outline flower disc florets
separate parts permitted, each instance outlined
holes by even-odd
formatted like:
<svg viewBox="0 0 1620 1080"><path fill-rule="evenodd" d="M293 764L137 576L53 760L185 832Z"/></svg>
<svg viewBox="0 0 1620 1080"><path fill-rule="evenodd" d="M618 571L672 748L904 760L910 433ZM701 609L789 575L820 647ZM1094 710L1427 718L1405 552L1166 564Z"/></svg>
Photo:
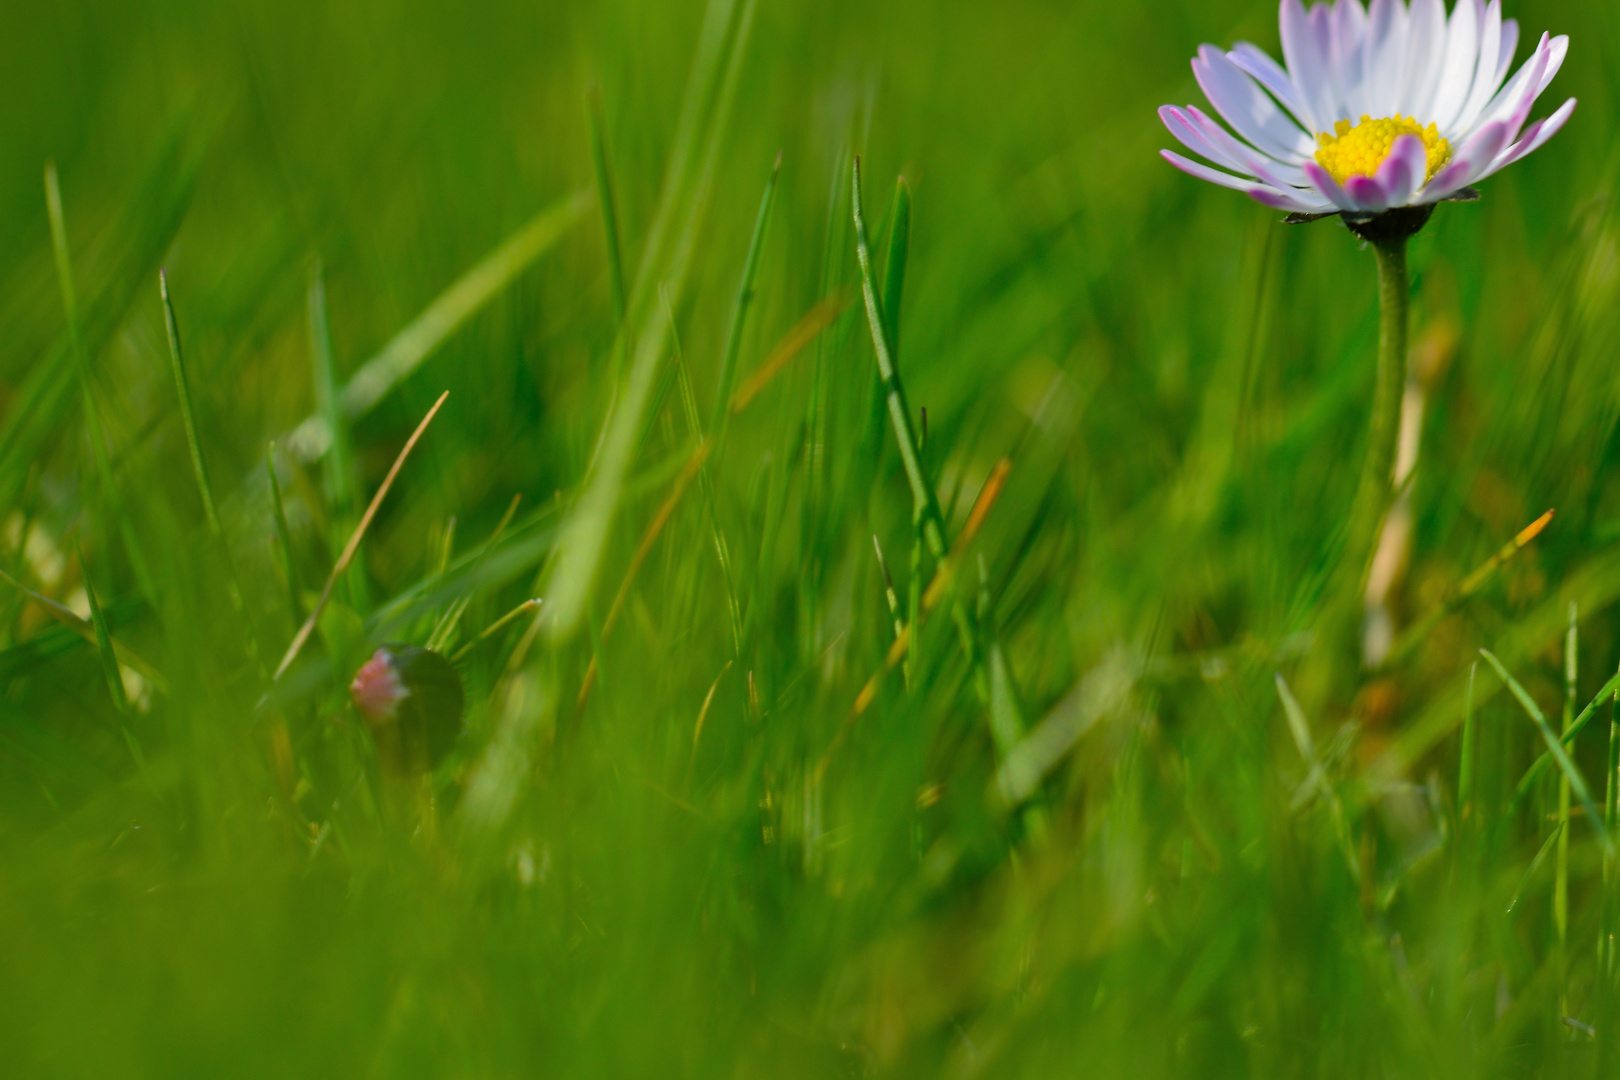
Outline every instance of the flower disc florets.
<svg viewBox="0 0 1620 1080"><path fill-rule="evenodd" d="M1166 160L1194 176L1247 193L1268 206L1306 216L1343 213L1352 224L1394 211L1470 197L1473 184L1539 149L1566 124L1577 103L1571 98L1552 115L1527 126L1530 110L1560 69L1568 50L1568 37L1542 36L1529 60L1508 78L1520 38L1517 21L1503 18L1500 0L1458 0L1448 16L1444 0L1338 0L1305 9L1300 0L1281 0L1280 32L1286 68L1253 44L1241 43L1228 52L1206 44L1191 63L1200 85L1229 129L1194 107L1164 107L1159 113L1173 136L1214 168L1165 150ZM1407 214L1402 221L1426 221L1427 214Z"/></svg>
<svg viewBox="0 0 1620 1080"><path fill-rule="evenodd" d="M1438 126L1432 123L1425 129L1415 121L1398 116L1376 120L1365 114L1354 127L1348 119L1336 122L1333 134L1319 133L1315 160L1341 185L1354 176L1373 177L1390 155L1397 139L1403 135L1413 135L1423 140L1426 156L1425 184L1432 179L1451 157L1451 143L1439 134Z"/></svg>

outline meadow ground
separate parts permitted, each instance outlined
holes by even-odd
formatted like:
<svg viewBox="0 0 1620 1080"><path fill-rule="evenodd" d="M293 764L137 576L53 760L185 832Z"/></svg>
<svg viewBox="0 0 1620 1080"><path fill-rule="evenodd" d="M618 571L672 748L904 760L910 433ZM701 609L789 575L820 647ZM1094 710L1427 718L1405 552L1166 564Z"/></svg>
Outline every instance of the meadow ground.
<svg viewBox="0 0 1620 1080"><path fill-rule="evenodd" d="M1507 13L1574 41L1550 100L1582 99L1570 128L1466 206L1445 206L1414 244L1411 473L1393 517L1376 618L1389 631L1370 668L1342 627L1344 527L1364 450L1379 323L1371 255L1334 221L1304 226L1169 169L1157 106L1202 101L1186 63L1200 42L1277 44L1270 0L755 1L16 1L0 21L0 566L0 819L0 1048L14 1077L337 1076L1560 1077L1615 1074L1614 871L1600 839L1616 815L1608 677L1620 660L1620 218L1620 6L1583 0L1521 0ZM381 641L436 644L466 683L467 729L445 764L419 783L388 774L348 699L348 679ZM871 261L914 428L907 454L886 411L861 286L850 178L861 156ZM407 438L447 390L295 658L272 677ZM1546 731L1586 716L1565 768L1550 759ZM158 281L164 267L181 349L178 381ZM1551 509L1532 542L1489 560Z"/></svg>

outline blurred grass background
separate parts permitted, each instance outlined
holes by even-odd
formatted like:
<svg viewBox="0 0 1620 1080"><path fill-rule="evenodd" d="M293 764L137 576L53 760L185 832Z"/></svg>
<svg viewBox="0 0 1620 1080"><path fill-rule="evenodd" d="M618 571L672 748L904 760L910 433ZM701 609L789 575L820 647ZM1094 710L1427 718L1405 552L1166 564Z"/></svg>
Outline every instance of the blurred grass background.
<svg viewBox="0 0 1620 1080"><path fill-rule="evenodd" d="M96 649L15 588L0 591L0 1037L12 1076L352 1075L1567 1076L1611 1069L1612 969L1598 948L1614 878L1578 809L1561 857L1555 770L1512 801L1541 737L1488 668L1477 679L1474 751L1464 769L1458 735L1477 647L1496 650L1555 723L1566 696L1567 611L1577 604L1577 710L1620 659L1619 248L1615 204L1620 8L1565 0L1510 3L1528 34L1569 32L1572 56L1538 113L1580 97L1570 129L1465 206L1445 206L1415 244L1414 364L1427 404L1409 504L1409 564L1389 591L1398 655L1374 672L1311 635L1360 464L1378 328L1371 258L1333 221L1305 228L1166 167L1157 105L1202 101L1186 62L1200 42L1277 44L1267 2L758 3L73 2L9 5L0 75L0 570L88 618L87 574L118 642L151 665L118 712ZM783 160L737 366L745 381L808 310L858 284L848 171L859 153L880 264L901 172L914 198L899 361L952 534L1003 457L1012 469L955 579L976 633L970 660L943 606L922 624L915 662L848 719L895 634L871 540L879 538L903 608L935 569L914 570L910 492L881 405L864 313L851 304L733 420L700 480L688 484L605 634L615 595L710 417L756 213L777 152ZM671 314L626 478L574 636L484 627L556 583L556 541L580 510L604 419L627 400L584 101L597 84L631 302L628 341ZM424 642L445 611L466 604L452 651L469 690L468 730L423 811L392 811L346 682L381 640ZM565 228L315 460L284 438L319 406L322 309L340 385L480 260L549 207ZM443 390L451 396L403 471L299 664L266 704L271 671L407 435ZM40 181L48 159L59 171L85 359L112 487L99 474ZM156 281L166 267L224 545L211 535L187 451ZM1312 789L1273 682L1279 671L1297 688L1329 783ZM1555 522L1465 603L1452 602L1471 571L1548 508ZM1574 755L1602 798L1608 706ZM648 241L664 219L696 231L689 272ZM292 544L280 548L264 457L272 439ZM734 102L702 88L736 55ZM1009 807L1008 761L1032 767Z"/></svg>

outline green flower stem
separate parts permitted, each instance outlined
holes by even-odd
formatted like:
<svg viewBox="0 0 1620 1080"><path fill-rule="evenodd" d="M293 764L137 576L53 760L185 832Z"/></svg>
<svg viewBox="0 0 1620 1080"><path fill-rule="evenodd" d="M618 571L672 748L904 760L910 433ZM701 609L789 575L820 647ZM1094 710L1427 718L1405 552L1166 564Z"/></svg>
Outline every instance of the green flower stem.
<svg viewBox="0 0 1620 1080"><path fill-rule="evenodd" d="M1379 530L1391 499L1408 347L1410 288L1406 238L1373 243L1378 265L1381 323L1375 394L1366 456L1352 511L1347 567L1355 573L1358 589L1363 585L1377 542Z"/></svg>

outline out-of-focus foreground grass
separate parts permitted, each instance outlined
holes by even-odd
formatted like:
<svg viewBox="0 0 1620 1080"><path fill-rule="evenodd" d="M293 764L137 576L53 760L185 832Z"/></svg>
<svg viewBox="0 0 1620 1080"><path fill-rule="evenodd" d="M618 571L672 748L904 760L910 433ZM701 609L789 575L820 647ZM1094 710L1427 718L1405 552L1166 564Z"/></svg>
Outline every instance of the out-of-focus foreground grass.
<svg viewBox="0 0 1620 1080"><path fill-rule="evenodd" d="M1304 228L1166 167L1156 106L1201 100L1185 62L1200 42L1277 44L1269 0L493 3L99 1L8 6L0 54L0 570L86 616L92 589L124 658L120 712L96 646L15 587L0 584L0 1049L8 1076L354 1075L1574 1076L1612 1063L1612 959L1599 946L1615 887L1588 814L1561 811L1556 767L1517 788L1545 744L1526 712L1481 663L1466 762L1460 737L1478 647L1492 648L1554 725L1590 700L1620 659L1619 223L1615 204L1620 8L1587 0L1522 0L1507 13L1574 40L1552 98L1583 100L1566 133L1486 186L1483 203L1443 208L1415 246L1414 387L1425 410L1386 602L1392 657L1374 670L1315 633L1361 458L1377 329L1371 258L1333 221ZM467 734L427 791L388 794L345 687L378 641L425 642L439 626L468 686ZM915 542L911 500L859 302L849 171L859 153L880 279L902 172L913 198L898 360L951 539L973 529L937 606L918 603L936 560ZM300 659L267 697L270 674L407 435L443 390L450 398L408 461ZM755 218L778 151L783 164L730 382L751 392L773 357L787 361L738 411L715 406ZM165 266L220 535L209 527L182 420L157 282ZM597 83L628 309L621 334L584 102ZM65 312L41 174L58 168L78 331ZM1574 762L1605 801L1608 705L1574 743ZM1554 523L1475 589L1467 576L1548 508ZM509 248L401 343L395 339L485 256ZM912 657L861 696L915 612ZM797 353L781 345L815 311L839 314ZM484 628L535 595L548 603L485 637ZM1303 705L1291 729L1274 680L1281 672ZM350 380L379 354L401 378Z"/></svg>

